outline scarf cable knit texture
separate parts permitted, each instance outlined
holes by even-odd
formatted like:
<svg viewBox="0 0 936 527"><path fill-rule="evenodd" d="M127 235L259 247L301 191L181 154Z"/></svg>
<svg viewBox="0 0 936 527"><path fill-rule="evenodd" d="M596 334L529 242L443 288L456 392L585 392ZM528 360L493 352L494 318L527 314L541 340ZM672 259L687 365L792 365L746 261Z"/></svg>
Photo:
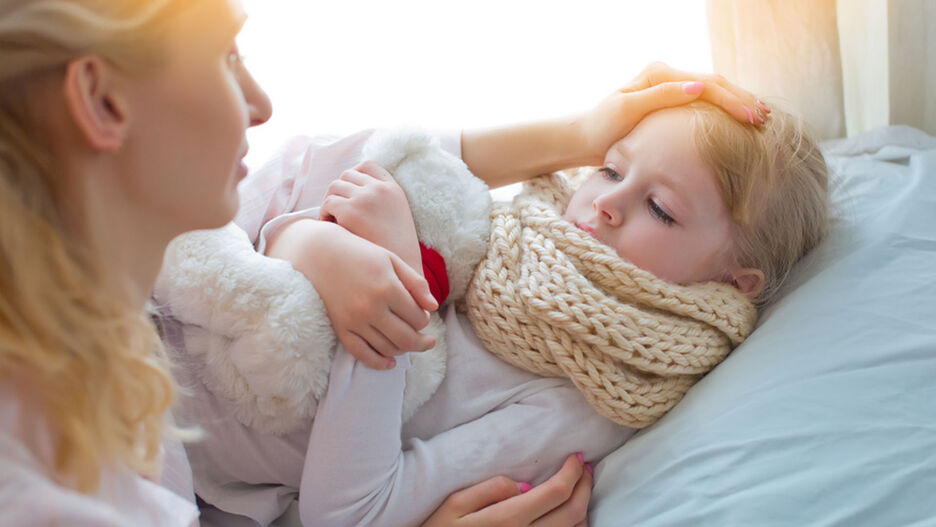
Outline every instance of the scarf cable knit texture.
<svg viewBox="0 0 936 527"><path fill-rule="evenodd" d="M678 402L695 382L719 363L752 332L757 316L756 307L733 286L712 282L683 286L668 283L624 261L611 249L560 217L573 193L562 174L552 174L532 180L512 202L493 205L488 251L471 280L466 298L467 313L475 331L488 350L512 365L543 376L570 378L600 414L620 424L641 429L654 423Z"/></svg>

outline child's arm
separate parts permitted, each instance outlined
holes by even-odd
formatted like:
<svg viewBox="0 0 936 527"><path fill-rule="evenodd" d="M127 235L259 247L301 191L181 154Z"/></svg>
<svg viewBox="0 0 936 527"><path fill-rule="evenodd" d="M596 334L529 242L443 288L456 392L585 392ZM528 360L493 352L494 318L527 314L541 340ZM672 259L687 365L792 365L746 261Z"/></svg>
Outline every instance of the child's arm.
<svg viewBox="0 0 936 527"><path fill-rule="evenodd" d="M675 70L661 63L653 63L647 67L628 85L614 92L588 111L562 119L491 129L462 132L462 157L473 173L493 188L566 168L601 164L607 150L614 142L623 137L646 115L658 109L686 104L698 98L718 105L742 123L763 124L762 116L770 111L750 93L734 86L721 76L693 74ZM705 87L691 85L703 80Z"/></svg>
<svg viewBox="0 0 936 527"><path fill-rule="evenodd" d="M423 277L395 254L355 235L335 223L308 219L298 219L281 228L269 243L266 255L290 261L295 269L304 274L322 298L337 337L357 357L370 367L380 369L392 367L399 350L427 350L435 345L434 338L417 333L428 323L429 315L425 310L433 310L438 307Z"/></svg>
<svg viewBox="0 0 936 527"><path fill-rule="evenodd" d="M401 439L401 406L409 355L400 356L397 367L390 371L376 371L365 368L339 347L332 366L327 394L320 400L310 436L300 489L300 509L303 522L310 525L414 525L427 518L451 492L500 474L536 485L556 470L570 452L583 451L587 461L607 454L625 440L630 431L599 416L573 386L560 379L543 381L555 385L517 398L502 408L426 440L414 439L404 449Z"/></svg>

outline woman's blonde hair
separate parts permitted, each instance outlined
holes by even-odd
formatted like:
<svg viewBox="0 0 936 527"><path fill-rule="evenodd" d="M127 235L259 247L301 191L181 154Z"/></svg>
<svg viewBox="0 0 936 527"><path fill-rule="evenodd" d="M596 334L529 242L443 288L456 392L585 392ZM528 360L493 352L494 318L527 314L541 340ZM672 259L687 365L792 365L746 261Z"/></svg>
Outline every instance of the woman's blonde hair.
<svg viewBox="0 0 936 527"><path fill-rule="evenodd" d="M176 394L165 356L153 324L140 307L127 305L115 291L114 277L104 276L100 261L63 216L63 175L56 167L52 146L32 110L39 104L32 92L39 82L61 83L68 63L81 56L98 55L123 72L138 72L154 68L162 61L163 35L169 21L194 0L3 0L0 4L0 380L18 379L31 385L55 440L53 471L61 483L87 493L97 490L102 467L124 462L139 473L150 473L158 466L161 441L167 426L165 414Z"/></svg>
<svg viewBox="0 0 936 527"><path fill-rule="evenodd" d="M696 102L688 106L690 113L690 131L698 154L715 173L723 197L732 215L736 227L733 256L737 265L759 269L765 274L764 288L754 301L761 307L771 300L795 264L824 238L829 226L829 204L827 166L817 143L811 136L802 120L774 104L764 126L756 127L739 123L722 110L708 103Z"/></svg>

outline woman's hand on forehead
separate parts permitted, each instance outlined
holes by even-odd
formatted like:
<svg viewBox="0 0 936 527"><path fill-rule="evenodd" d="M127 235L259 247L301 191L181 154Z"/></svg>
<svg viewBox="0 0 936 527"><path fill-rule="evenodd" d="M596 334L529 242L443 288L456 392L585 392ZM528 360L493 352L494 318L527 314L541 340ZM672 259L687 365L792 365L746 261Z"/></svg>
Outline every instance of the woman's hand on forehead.
<svg viewBox="0 0 936 527"><path fill-rule="evenodd" d="M586 154L592 159L601 160L611 145L628 134L646 115L661 109L680 106L701 99L715 104L740 121L754 125L762 124L770 110L752 94L733 85L721 76L688 73L673 69L662 63L653 63L648 66L632 81L622 88L613 92L592 109L584 113L576 122Z"/></svg>
<svg viewBox="0 0 936 527"><path fill-rule="evenodd" d="M686 72L675 69L661 62L654 62L645 67L641 73L619 91L626 93L635 92L665 83L678 82L704 82L704 89L699 97L722 108L740 122L758 125L763 124L770 111L769 107L761 101L753 94L731 83L723 75Z"/></svg>

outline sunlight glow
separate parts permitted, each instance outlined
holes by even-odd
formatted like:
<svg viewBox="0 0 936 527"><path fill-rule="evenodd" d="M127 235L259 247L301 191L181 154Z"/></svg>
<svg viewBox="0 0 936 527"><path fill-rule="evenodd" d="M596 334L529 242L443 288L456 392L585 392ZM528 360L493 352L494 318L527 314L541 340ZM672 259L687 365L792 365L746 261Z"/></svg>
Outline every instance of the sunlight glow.
<svg viewBox="0 0 936 527"><path fill-rule="evenodd" d="M579 0L575 2L544 0L343 0L242 0L250 17L238 41L248 66L272 99L275 113L269 123L248 133L252 149L246 161L253 167L264 160L290 135L347 134L363 128L413 124L433 129L458 130L568 114L585 109L636 75L648 63L658 59L684 70L710 71L712 62L703 0Z"/></svg>

